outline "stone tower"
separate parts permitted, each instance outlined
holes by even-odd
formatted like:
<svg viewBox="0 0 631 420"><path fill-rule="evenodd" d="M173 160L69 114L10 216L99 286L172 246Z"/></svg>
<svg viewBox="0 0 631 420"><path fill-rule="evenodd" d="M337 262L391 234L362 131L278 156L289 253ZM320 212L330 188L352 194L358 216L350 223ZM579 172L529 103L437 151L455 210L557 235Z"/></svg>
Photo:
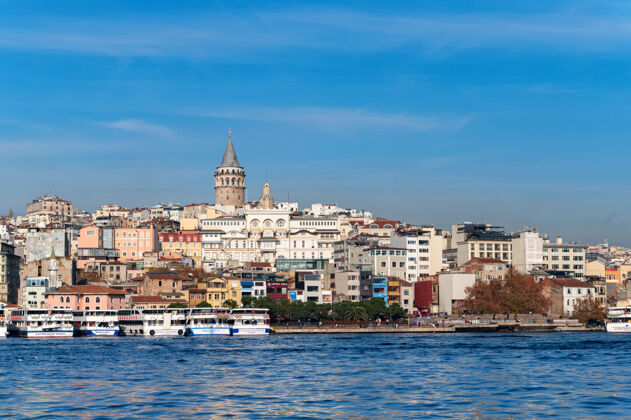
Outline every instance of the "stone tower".
<svg viewBox="0 0 631 420"><path fill-rule="evenodd" d="M215 187L216 197L215 204L225 206L234 206L237 208L243 208L245 199L245 173L243 169L240 165L231 139L231 130L229 130L229 138L227 146L220 165L215 172Z"/></svg>
<svg viewBox="0 0 631 420"><path fill-rule="evenodd" d="M270 185L266 182L263 187L263 192L261 198L259 199L257 207L263 209L273 209L274 207L274 201L271 195L271 192Z"/></svg>

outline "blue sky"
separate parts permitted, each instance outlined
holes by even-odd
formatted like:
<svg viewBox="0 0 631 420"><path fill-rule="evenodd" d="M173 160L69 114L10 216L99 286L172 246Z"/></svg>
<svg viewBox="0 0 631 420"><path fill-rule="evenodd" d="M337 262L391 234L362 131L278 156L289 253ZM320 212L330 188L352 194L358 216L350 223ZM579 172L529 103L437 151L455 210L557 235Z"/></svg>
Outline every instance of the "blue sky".
<svg viewBox="0 0 631 420"><path fill-rule="evenodd" d="M109 201L132 207L163 202L211 202L211 173L220 161L230 126L240 162L246 168L249 199L257 198L266 178L276 199L299 201L304 207L313 202L337 202L344 206L369 209L381 216L443 227L462 221L485 221L516 230L525 225L538 227L543 232L585 242L608 240L631 247L631 226L625 210L631 205L628 190L631 58L631 4L627 2L580 1L322 2L252 2L0 1L0 176L0 213L24 212L26 203L42 193L53 192L90 211Z"/></svg>

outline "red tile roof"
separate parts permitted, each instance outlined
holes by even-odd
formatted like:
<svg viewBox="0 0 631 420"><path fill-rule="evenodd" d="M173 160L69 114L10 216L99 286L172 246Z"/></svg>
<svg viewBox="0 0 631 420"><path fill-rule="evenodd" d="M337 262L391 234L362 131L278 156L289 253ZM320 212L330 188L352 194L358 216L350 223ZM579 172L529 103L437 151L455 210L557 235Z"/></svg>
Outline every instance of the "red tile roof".
<svg viewBox="0 0 631 420"><path fill-rule="evenodd" d="M50 294L126 294L122 291L107 286L93 285L77 285L71 286L67 285L63 285L58 288L56 292L50 292Z"/></svg>
<svg viewBox="0 0 631 420"><path fill-rule="evenodd" d="M138 295L136 296L131 296L132 303L189 303L183 299L166 299L159 296L146 296Z"/></svg>
<svg viewBox="0 0 631 420"><path fill-rule="evenodd" d="M466 265L471 264L477 263L490 264L505 264L505 262L504 261L492 258L474 257L467 262Z"/></svg>

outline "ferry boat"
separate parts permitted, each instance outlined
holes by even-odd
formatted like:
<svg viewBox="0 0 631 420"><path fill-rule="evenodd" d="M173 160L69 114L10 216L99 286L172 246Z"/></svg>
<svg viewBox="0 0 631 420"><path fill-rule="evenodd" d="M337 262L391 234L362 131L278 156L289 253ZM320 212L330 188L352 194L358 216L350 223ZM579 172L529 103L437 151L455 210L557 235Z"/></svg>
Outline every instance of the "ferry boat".
<svg viewBox="0 0 631 420"><path fill-rule="evenodd" d="M119 335L119 323L117 310L87 310L85 311L76 311L73 313L74 317L74 331L76 336L115 336Z"/></svg>
<svg viewBox="0 0 631 420"><path fill-rule="evenodd" d="M231 328L229 323L230 309L226 308L191 308L186 318L186 334L191 336L206 335L231 335Z"/></svg>
<svg viewBox="0 0 631 420"><path fill-rule="evenodd" d="M606 331L613 333L631 333L631 307L610 307L607 312L607 316Z"/></svg>
<svg viewBox="0 0 631 420"><path fill-rule="evenodd" d="M256 308L241 308L232 310L229 319L229 323L231 326L231 335L237 336L260 335L269 335L271 330L270 331L268 309Z"/></svg>
<svg viewBox="0 0 631 420"><path fill-rule="evenodd" d="M6 337L8 333L7 328L7 313L8 311L3 308L0 308L0 339Z"/></svg>
<svg viewBox="0 0 631 420"><path fill-rule="evenodd" d="M8 329L9 335L14 336L30 338L45 338L68 337L73 337L73 311L65 309L17 309L12 311L9 320Z"/></svg>
<svg viewBox="0 0 631 420"><path fill-rule="evenodd" d="M118 315L120 335L127 336L171 336L184 335L186 330L186 316L189 308L168 308L166 309L143 309L119 310Z"/></svg>

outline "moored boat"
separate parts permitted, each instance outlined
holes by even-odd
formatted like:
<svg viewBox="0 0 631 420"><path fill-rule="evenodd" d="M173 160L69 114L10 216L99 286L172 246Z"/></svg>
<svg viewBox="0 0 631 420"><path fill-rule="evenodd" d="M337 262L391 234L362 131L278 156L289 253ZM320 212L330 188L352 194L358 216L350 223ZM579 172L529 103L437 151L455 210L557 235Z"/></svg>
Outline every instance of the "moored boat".
<svg viewBox="0 0 631 420"><path fill-rule="evenodd" d="M142 309L119 310L118 313L120 335L129 336L181 336L185 334L186 326L186 315L189 308L168 308L166 309Z"/></svg>
<svg viewBox="0 0 631 420"><path fill-rule="evenodd" d="M612 333L631 333L631 307L610 307L607 311L607 316L606 331Z"/></svg>
<svg viewBox="0 0 631 420"><path fill-rule="evenodd" d="M113 310L88 310L84 311L74 311L74 327L75 335L80 336L114 336L119 335L119 324L117 311Z"/></svg>
<svg viewBox="0 0 631 420"><path fill-rule="evenodd" d="M63 309L17 309L12 311L9 320L8 329L9 335L14 336L30 338L53 338L62 337L67 338L73 336L73 314L71 310Z"/></svg>
<svg viewBox="0 0 631 420"><path fill-rule="evenodd" d="M7 312L4 308L0 308L0 339L6 337L8 333L7 326Z"/></svg>
<svg viewBox="0 0 631 420"><path fill-rule="evenodd" d="M256 308L240 308L231 310L229 321L231 328L231 335L238 336L261 335L269 335L270 331L268 309Z"/></svg>
<svg viewBox="0 0 631 420"><path fill-rule="evenodd" d="M230 309L226 308L192 308L187 315L186 320L186 334L191 336L206 335L230 335L231 331L229 323Z"/></svg>

